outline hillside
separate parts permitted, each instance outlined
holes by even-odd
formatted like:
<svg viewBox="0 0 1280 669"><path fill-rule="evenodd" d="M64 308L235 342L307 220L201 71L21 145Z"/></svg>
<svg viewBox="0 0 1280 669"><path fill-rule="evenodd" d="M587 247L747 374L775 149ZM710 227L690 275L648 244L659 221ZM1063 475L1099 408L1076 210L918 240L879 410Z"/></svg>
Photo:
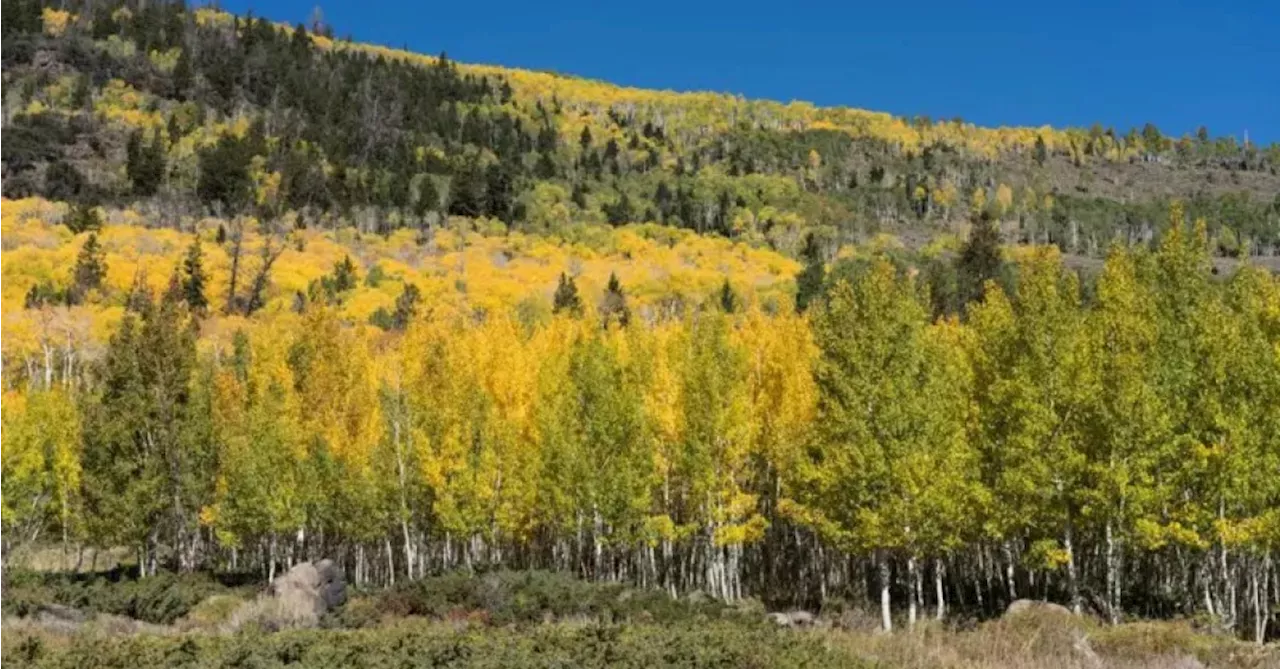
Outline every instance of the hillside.
<svg viewBox="0 0 1280 669"><path fill-rule="evenodd" d="M4 139L0 237L3 326L3 572L32 555L125 555L140 581L93 597L133 608L161 570L264 577L303 559L330 558L362 592L456 570L545 569L705 602L870 612L883 629L995 617L1020 598L1052 599L1113 626L1131 618L1181 619L1256 643L1277 638L1280 533L1280 275L1280 151L1209 136L1170 139L1151 126L1139 130L998 128L705 93L650 92L556 75L473 65L332 39L328 26L290 27L169 2L3 2ZM215 656L311 635L211 640ZM336 648L383 635L334 631ZM560 627L509 639L520 646ZM753 632L733 627L718 644ZM38 656L40 636L21 647Z"/></svg>
<svg viewBox="0 0 1280 669"><path fill-rule="evenodd" d="M1280 147L1239 146L1232 138L1166 137L1154 126L1138 129L981 128L956 120L905 119L863 110L746 100L728 95L640 90L551 74L473 65L330 38L325 26L291 28L204 9L185 13L179 5L98 3L90 14L43 8L37 0L11 0L4 51L5 103L4 194L120 205L147 202L173 226L210 210L270 218L297 211L301 221L332 228L352 224L366 232L433 225L444 215L494 218L525 232L557 231L579 223L658 222L798 254L811 232L830 248L890 231L917 247L940 232L961 230L973 215L984 211L1000 222L1008 242L1055 243L1067 254L1102 255L1113 240L1144 244L1160 236L1170 199L1184 200L1192 218L1207 218L1219 254L1273 254L1280 245Z"/></svg>

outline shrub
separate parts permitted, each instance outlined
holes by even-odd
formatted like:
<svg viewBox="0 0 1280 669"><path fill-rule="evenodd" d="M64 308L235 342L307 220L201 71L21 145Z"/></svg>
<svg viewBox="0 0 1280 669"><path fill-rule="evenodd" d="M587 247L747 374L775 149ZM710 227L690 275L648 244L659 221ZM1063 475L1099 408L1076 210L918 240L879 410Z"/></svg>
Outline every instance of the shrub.
<svg viewBox="0 0 1280 669"><path fill-rule="evenodd" d="M402 584L370 596L374 603L351 606L339 614L341 626L364 626L376 618L375 611L382 615L421 616L437 619L465 618L472 612L484 612L486 619L494 624L533 623L549 619L586 618L606 622L642 621L677 622L738 616L740 611L708 598L673 599L662 591L629 588L618 584L591 583L563 572L535 571L495 571L478 576L463 572L454 572Z"/></svg>
<svg viewBox="0 0 1280 669"><path fill-rule="evenodd" d="M236 594L237 590L224 585L207 575L163 573L140 580L122 570L95 574L82 574L15 572L7 575L3 601L3 611L6 615L25 616L38 612L45 605L56 604L93 612L125 616L155 624L169 624L186 615L198 604L212 596Z"/></svg>
<svg viewBox="0 0 1280 669"><path fill-rule="evenodd" d="M46 643L26 633L7 633L3 647L6 666L39 667L93 666L106 668L195 667L245 666L250 667L390 667L395 666L472 668L577 667L661 668L672 667L866 667L852 655L831 649L813 636L721 622L700 626L549 625L526 628L477 629L420 622L367 630L292 630L274 634L196 635L106 637L80 634L63 643Z"/></svg>

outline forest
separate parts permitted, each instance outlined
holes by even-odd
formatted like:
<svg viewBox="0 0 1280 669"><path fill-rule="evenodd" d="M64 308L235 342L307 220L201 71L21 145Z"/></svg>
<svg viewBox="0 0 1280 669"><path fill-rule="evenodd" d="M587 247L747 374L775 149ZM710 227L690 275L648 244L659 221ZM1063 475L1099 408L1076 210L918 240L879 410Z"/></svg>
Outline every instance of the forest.
<svg viewBox="0 0 1280 669"><path fill-rule="evenodd" d="M963 616L989 619L1020 598L1051 600L1113 624L1137 618L1194 618L1258 644L1280 636L1280 279L1272 268L1280 248L1280 149L1209 136L1167 138L1158 130L982 128L970 124L698 93L642 91L555 75L464 64L337 39L321 19L291 27L177 3L5 1L3 190L3 545L6 576L23 552L49 546L77 569L94 569L99 550L127 549L143 581L171 572L274 575L305 559L334 558L357 588L390 588L456 570L547 570L669 593L819 610L840 600L874 611L884 630Z"/></svg>

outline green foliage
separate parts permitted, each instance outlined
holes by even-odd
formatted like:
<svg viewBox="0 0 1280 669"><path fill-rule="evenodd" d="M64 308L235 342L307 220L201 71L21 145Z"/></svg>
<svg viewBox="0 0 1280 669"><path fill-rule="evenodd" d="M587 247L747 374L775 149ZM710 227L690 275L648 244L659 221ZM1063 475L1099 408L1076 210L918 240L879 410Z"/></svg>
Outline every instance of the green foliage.
<svg viewBox="0 0 1280 669"><path fill-rule="evenodd" d="M296 667L300 669L340 666L378 667L401 666L476 668L575 667L609 669L653 669L703 667L826 667L854 669L867 666L865 662L802 636L760 626L709 623L687 627L591 625L477 630L466 627L418 624L390 628L351 631L301 630L272 634L106 637L78 638L68 645L46 646L33 637L16 638L5 644L5 663L34 667L94 666L106 669L145 669L176 666L219 667L234 664L262 667Z"/></svg>
<svg viewBox="0 0 1280 669"><path fill-rule="evenodd" d="M203 256L198 235L189 248L182 265L182 292L187 305L194 313L203 313L208 307L208 300L205 294L205 285L207 281L202 263Z"/></svg>
<svg viewBox="0 0 1280 669"><path fill-rule="evenodd" d="M400 295L398 296L393 310L389 312L384 308L379 308L370 318L371 323L385 330L403 331L416 317L421 296L420 290L412 283L406 283Z"/></svg>
<svg viewBox="0 0 1280 669"><path fill-rule="evenodd" d="M805 266L801 273L797 277L796 282L797 286L796 307L798 311L805 312L810 306L822 293L826 278L826 266L825 259L819 240L811 233L807 238L803 254Z"/></svg>
<svg viewBox="0 0 1280 669"><path fill-rule="evenodd" d="M630 323L630 310L627 304L625 293L620 281L615 273L611 273L606 289L599 308L602 320L606 328L612 323L616 323L625 328Z"/></svg>
<svg viewBox="0 0 1280 669"><path fill-rule="evenodd" d="M984 212L973 221L969 237L956 262L956 280L962 307L975 302L980 302L985 294L987 283L1000 277L1004 264L1000 247L1001 241L1000 231L988 214Z"/></svg>
<svg viewBox="0 0 1280 669"><path fill-rule="evenodd" d="M721 310L728 314L736 313L740 307L740 300L734 291L728 279L726 278L719 292L718 300Z"/></svg>
<svg viewBox="0 0 1280 669"><path fill-rule="evenodd" d="M98 241L96 233L90 233L78 254L72 277L71 294L78 303L90 291L99 289L106 274L107 268L104 251Z"/></svg>
<svg viewBox="0 0 1280 669"><path fill-rule="evenodd" d="M340 612L334 623L340 626L360 626L370 623L367 612L376 612L380 616L422 616L442 621L479 615L490 625L499 626L585 618L607 623L630 623L687 624L697 620L734 619L738 616L735 609L713 600L676 599L659 590L631 588L620 584L592 583L561 572L499 570L478 575L459 571L402 584L368 596L370 602Z"/></svg>
<svg viewBox="0 0 1280 669"><path fill-rule="evenodd" d="M196 408L200 397L189 388L195 364L195 331L187 316L180 286L175 278L158 305L127 313L121 326L111 340L100 368L102 383L101 395L88 414L84 462L86 502L94 520L91 533L101 546L119 542L143 547L147 554L142 568L154 572L161 530L181 542L194 540L194 516L184 510L198 508L214 483L201 475L208 467L209 446L202 422L204 415ZM180 558L185 563L194 556Z"/></svg>
<svg viewBox="0 0 1280 669"><path fill-rule="evenodd" d="M237 211L247 207L253 187L249 169L252 159L260 150L251 139L240 139L224 134L213 146L199 153L199 177L195 192L206 205L218 204L230 211Z"/></svg>
<svg viewBox="0 0 1280 669"><path fill-rule="evenodd" d="M566 312L575 317L581 316L583 309L581 300L574 279L562 271L553 298L553 309L554 313Z"/></svg>
<svg viewBox="0 0 1280 669"><path fill-rule="evenodd" d="M71 205L62 223L74 234L79 234L85 232L96 232L102 228L102 219L98 208L90 205L77 203Z"/></svg>
<svg viewBox="0 0 1280 669"><path fill-rule="evenodd" d="M35 615L45 606L56 605L79 609L87 612L122 616L157 624L171 624L185 616L201 602L212 596L245 593L244 588L231 588L204 574L175 574L167 572L140 579L135 572L115 571L97 574L72 574L13 571L6 574L3 608L5 615L23 617Z"/></svg>
<svg viewBox="0 0 1280 669"><path fill-rule="evenodd" d="M159 129L155 129L150 142L144 146L141 131L136 131L130 135L126 149L126 173L132 183L134 195L146 197L155 195L163 179L166 165L165 150ZM217 169L211 165L209 169Z"/></svg>
<svg viewBox="0 0 1280 669"><path fill-rule="evenodd" d="M359 280L355 264L349 255L344 255L342 260L335 263L330 274L324 276L313 282L309 288L310 297L313 301L320 297L329 302L341 302L345 295L356 288Z"/></svg>

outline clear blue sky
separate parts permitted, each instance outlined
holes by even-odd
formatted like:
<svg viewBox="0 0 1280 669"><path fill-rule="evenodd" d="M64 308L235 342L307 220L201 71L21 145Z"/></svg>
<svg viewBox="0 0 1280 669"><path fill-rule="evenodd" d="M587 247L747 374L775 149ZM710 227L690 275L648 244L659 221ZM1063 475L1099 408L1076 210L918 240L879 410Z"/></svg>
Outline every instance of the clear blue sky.
<svg viewBox="0 0 1280 669"><path fill-rule="evenodd" d="M1087 126L1096 121L1122 130L1152 121L1168 134L1179 135L1206 124L1213 134L1249 135L1256 143L1280 142L1280 3L1274 0L1096 1L1046 3L993 0L969 5L955 0L900 2L707 2L655 0L644 2L574 1L557 3L459 0L411 1L361 0L223 0L224 9L292 22L305 21L317 5L338 36L430 53L445 51L456 60L560 71L627 85L680 90L715 90L758 98L802 100L938 118L959 116L982 125Z"/></svg>

